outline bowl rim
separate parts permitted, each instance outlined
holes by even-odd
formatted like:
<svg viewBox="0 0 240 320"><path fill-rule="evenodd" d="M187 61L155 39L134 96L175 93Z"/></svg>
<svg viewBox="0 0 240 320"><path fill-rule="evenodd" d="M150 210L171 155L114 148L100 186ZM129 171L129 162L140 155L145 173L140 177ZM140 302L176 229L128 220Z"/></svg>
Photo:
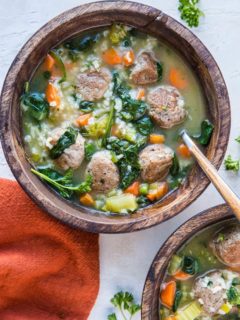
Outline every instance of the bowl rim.
<svg viewBox="0 0 240 320"><path fill-rule="evenodd" d="M223 221L229 221L236 218L233 214L230 207L225 203L207 209L190 218L179 226L164 242L155 256L152 262L145 280L142 296L141 319L144 320L160 320L159 315L155 313L158 312L158 308L160 283L164 276L169 262L173 254L179 250L187 241L194 237L197 233L202 231L206 228Z"/></svg>
<svg viewBox="0 0 240 320"><path fill-rule="evenodd" d="M25 63L26 58L30 52L34 51L41 39L48 36L51 32L81 16L90 15L94 16L103 14L108 15L115 13L122 14L127 13L134 14L140 19L143 15L148 21L146 25L150 25L156 23L165 23L169 29L175 33L179 37L187 41L191 47L197 50L197 54L203 61L209 72L218 100L220 115L217 136L217 140L221 142L220 150L216 151L212 158L213 163L218 170L223 159L227 147L230 131L231 116L230 111L230 104L226 85L220 70L216 62L211 54L205 46L192 32L174 19L159 10L149 6L135 2L125 1L101 1L82 5L69 10L62 13L48 22L35 33L25 44L20 50L9 69L2 88L0 107L2 116L0 120L0 134L3 150L8 163L15 177L27 194L43 209L56 218L73 227L79 228L87 231L99 233L120 233L136 231L148 228L167 220L178 214L200 196L210 182L204 174L200 171L200 177L201 183L199 187L192 190L186 188L185 192L179 192L179 203L168 204L165 206L155 207L153 206L137 211L141 213L137 216L135 214L127 218L122 218L113 219L101 214L99 216L90 214L95 211L84 208L83 207L78 215L77 209L67 204L66 200L60 198L41 182L45 194L38 189L39 184L33 175L26 172L16 151L16 137L12 137L12 120L11 116L13 100L13 94L9 88L15 88L16 84L14 81L17 76L21 66ZM51 202L49 198L53 196L56 203ZM222 101L219 93L223 92ZM146 214L150 212L151 208L151 217ZM118 22L124 22L120 18ZM84 213L81 217L80 213ZM110 17L107 18L111 21Z"/></svg>

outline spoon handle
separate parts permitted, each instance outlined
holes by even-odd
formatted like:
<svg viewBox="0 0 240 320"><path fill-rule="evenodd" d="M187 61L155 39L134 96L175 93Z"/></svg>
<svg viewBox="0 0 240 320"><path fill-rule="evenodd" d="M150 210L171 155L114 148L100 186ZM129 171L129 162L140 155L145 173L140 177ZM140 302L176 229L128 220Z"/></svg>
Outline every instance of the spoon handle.
<svg viewBox="0 0 240 320"><path fill-rule="evenodd" d="M210 181L214 184L217 189L222 196L229 205L235 214L239 221L240 219L240 200L237 196L231 189L224 181L220 176L215 168L210 162L203 154L186 132L183 132L182 135L183 140L187 146L198 162L199 165L208 177Z"/></svg>

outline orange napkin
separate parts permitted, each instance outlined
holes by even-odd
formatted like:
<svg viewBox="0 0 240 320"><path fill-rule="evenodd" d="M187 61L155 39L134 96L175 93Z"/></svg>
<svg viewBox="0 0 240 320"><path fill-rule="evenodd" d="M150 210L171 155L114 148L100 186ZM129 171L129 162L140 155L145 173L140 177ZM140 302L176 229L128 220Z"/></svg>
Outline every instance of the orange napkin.
<svg viewBox="0 0 240 320"><path fill-rule="evenodd" d="M41 319L48 320L62 319L73 320L82 320L87 319L96 298L99 287L99 259L98 236L72 229L58 222L39 209L27 196L16 182L0 179L0 320L37 320Z"/></svg>

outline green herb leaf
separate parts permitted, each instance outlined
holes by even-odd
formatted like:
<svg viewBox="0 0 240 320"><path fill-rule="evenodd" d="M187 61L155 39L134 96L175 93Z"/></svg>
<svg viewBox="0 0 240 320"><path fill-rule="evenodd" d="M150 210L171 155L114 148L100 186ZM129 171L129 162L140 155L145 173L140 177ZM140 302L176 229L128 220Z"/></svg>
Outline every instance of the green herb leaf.
<svg viewBox="0 0 240 320"><path fill-rule="evenodd" d="M157 61L157 66L158 80L159 82L162 78L163 72L163 67L162 63L158 62Z"/></svg>
<svg viewBox="0 0 240 320"><path fill-rule="evenodd" d="M110 112L109 114L107 123L105 133L102 139L102 146L104 147L106 146L107 138L109 137L111 130L114 118L115 110L115 102L112 100L111 99L110 106Z"/></svg>
<svg viewBox="0 0 240 320"><path fill-rule="evenodd" d="M240 292L235 286L231 286L229 290L227 292L227 296L229 303L233 305L240 306Z"/></svg>
<svg viewBox="0 0 240 320"><path fill-rule="evenodd" d="M64 43L65 48L70 49L68 50L80 51L84 51L92 49L92 48L96 43L99 39L99 34L94 35L86 36L85 37L78 39L80 38L75 38L68 41Z"/></svg>
<svg viewBox="0 0 240 320"><path fill-rule="evenodd" d="M89 112L93 111L94 107L94 102L83 100L79 102L79 107L82 112L87 113L91 113Z"/></svg>
<svg viewBox="0 0 240 320"><path fill-rule="evenodd" d="M85 143L85 157L88 161L91 160L91 159L93 155L97 150L97 148L95 144L93 143Z"/></svg>
<svg viewBox="0 0 240 320"><path fill-rule="evenodd" d="M47 80L49 80L51 76L51 72L49 71L44 71L43 73L43 77Z"/></svg>
<svg viewBox="0 0 240 320"><path fill-rule="evenodd" d="M207 119L205 119L201 124L201 134L197 136L193 136L201 145L205 146L209 144L213 131L214 127L212 123Z"/></svg>
<svg viewBox="0 0 240 320"><path fill-rule="evenodd" d="M237 286L240 285L240 277L237 277L233 279L232 284L233 286Z"/></svg>
<svg viewBox="0 0 240 320"><path fill-rule="evenodd" d="M114 23L111 27L110 29L109 38L112 44L115 45L119 44L119 43L127 37L127 33L123 25Z"/></svg>
<svg viewBox="0 0 240 320"><path fill-rule="evenodd" d="M140 305L136 304L134 300L134 298L132 294L128 292L123 292L121 291L114 295L114 296L111 300L111 302L114 306L116 308L120 311L124 319L127 320L127 316L125 312L123 311L127 311L129 315L129 320L131 319L133 315L137 313L140 309ZM117 318L111 318L114 320Z"/></svg>
<svg viewBox="0 0 240 320"><path fill-rule="evenodd" d="M135 122L138 132L144 136L147 136L152 132L153 128L153 124L149 116L144 116Z"/></svg>
<svg viewBox="0 0 240 320"><path fill-rule="evenodd" d="M240 143L240 136L236 138L235 141L238 141L236 142Z"/></svg>
<svg viewBox="0 0 240 320"><path fill-rule="evenodd" d="M174 154L173 161L172 165L170 169L170 174L174 177L178 175L179 173L180 168L179 163L178 157L177 156L175 152Z"/></svg>
<svg viewBox="0 0 240 320"><path fill-rule="evenodd" d="M233 160L231 156L232 155L228 155L226 159L224 161L225 169L229 171L231 171L238 172L240 167L240 163L239 160Z"/></svg>
<svg viewBox="0 0 240 320"><path fill-rule="evenodd" d="M142 195L138 197L137 198L137 202L139 206L139 208L145 207L150 204L150 202L146 196Z"/></svg>
<svg viewBox="0 0 240 320"><path fill-rule="evenodd" d="M199 0L179 0L179 5L178 10L180 11L182 20L186 21L189 27L197 27L199 24L199 20L201 16L204 16L203 12L199 9L197 5L199 2Z"/></svg>
<svg viewBox="0 0 240 320"><path fill-rule="evenodd" d="M45 98L44 98L43 94L35 92L31 93L27 92L21 97L21 101L24 106L27 107L27 110L31 116L35 119L39 121L41 121L48 117L49 113L49 104Z"/></svg>
<svg viewBox="0 0 240 320"><path fill-rule="evenodd" d="M195 275L199 270L199 264L196 258L189 256L184 256L183 261L182 271L183 271L188 274L193 275Z"/></svg>
<svg viewBox="0 0 240 320"><path fill-rule="evenodd" d="M69 127L63 134L59 139L57 142L49 152L50 158L52 159L56 159L61 156L65 149L69 147L76 142L76 137L77 139L78 132L76 129Z"/></svg>
<svg viewBox="0 0 240 320"><path fill-rule="evenodd" d="M117 320L116 314L114 313L109 315L108 316L108 320Z"/></svg>
<svg viewBox="0 0 240 320"><path fill-rule="evenodd" d="M176 312L179 306L182 296L183 295L181 290L177 288L174 300L174 303L172 308L173 312Z"/></svg>

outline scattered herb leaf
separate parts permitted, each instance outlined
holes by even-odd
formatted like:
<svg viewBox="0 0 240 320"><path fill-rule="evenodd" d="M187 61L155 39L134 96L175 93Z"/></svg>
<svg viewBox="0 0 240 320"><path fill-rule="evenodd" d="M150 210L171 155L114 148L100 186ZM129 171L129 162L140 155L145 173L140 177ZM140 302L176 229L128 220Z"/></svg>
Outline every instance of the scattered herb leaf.
<svg viewBox="0 0 240 320"><path fill-rule="evenodd" d="M231 155L228 155L224 162L225 168L226 170L231 171L238 172L240 167L240 163L239 160L233 160Z"/></svg>
<svg viewBox="0 0 240 320"><path fill-rule="evenodd" d="M205 146L209 144L213 131L214 127L212 123L207 119L206 119L202 121L201 126L201 134L197 136L193 136L201 145Z"/></svg>
<svg viewBox="0 0 240 320"><path fill-rule="evenodd" d="M57 142L49 152L49 155L51 159L56 159L61 156L65 149L69 147L76 142L76 137L77 139L78 132L76 129L69 127L62 135Z"/></svg>
<svg viewBox="0 0 240 320"><path fill-rule="evenodd" d="M201 11L197 5L199 2L199 0L179 0L179 5L178 10L180 11L182 20L186 21L189 27L197 27L199 24L199 20L201 16L204 16L203 12Z"/></svg>
<svg viewBox="0 0 240 320"><path fill-rule="evenodd" d="M195 275L199 270L199 265L198 261L194 257L188 256L184 256L183 261L182 271L183 271L188 274L193 275Z"/></svg>
<svg viewBox="0 0 240 320"><path fill-rule="evenodd" d="M35 119L39 121L41 121L48 117L49 113L49 104L46 99L45 99L43 94L35 92L31 93L27 91L21 98L21 101L24 106L27 107L27 110L31 116ZM29 90L28 87L27 90Z"/></svg>

